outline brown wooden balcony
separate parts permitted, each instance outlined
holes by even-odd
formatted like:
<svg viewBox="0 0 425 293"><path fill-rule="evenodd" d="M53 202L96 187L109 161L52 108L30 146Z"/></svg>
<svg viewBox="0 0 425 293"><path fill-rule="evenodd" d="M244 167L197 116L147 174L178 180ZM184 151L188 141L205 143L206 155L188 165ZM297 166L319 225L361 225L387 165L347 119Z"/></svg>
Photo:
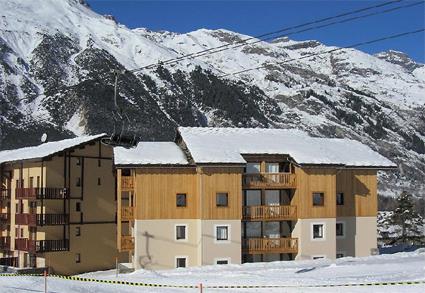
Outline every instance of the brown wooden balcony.
<svg viewBox="0 0 425 293"><path fill-rule="evenodd" d="M135 219L134 215L135 211L135 208L133 207L122 207L121 210L121 220L124 221L133 221Z"/></svg>
<svg viewBox="0 0 425 293"><path fill-rule="evenodd" d="M133 191L134 189L134 180L132 176L122 176L121 179L121 190L124 191Z"/></svg>
<svg viewBox="0 0 425 293"><path fill-rule="evenodd" d="M134 237L130 236L121 236L121 247L120 251L129 251L134 250Z"/></svg>
<svg viewBox="0 0 425 293"><path fill-rule="evenodd" d="M1 258L0 259L0 265L6 266L19 267L19 264L18 257L3 257Z"/></svg>
<svg viewBox="0 0 425 293"><path fill-rule="evenodd" d="M243 207L243 219L246 220L270 221L281 220L297 220L297 211L296 206L284 205L267 205L265 206L247 206Z"/></svg>
<svg viewBox="0 0 425 293"><path fill-rule="evenodd" d="M250 189L262 188L273 189L283 189L281 188L296 189L296 175L291 173L248 173L243 175L243 188Z"/></svg>
<svg viewBox="0 0 425 293"><path fill-rule="evenodd" d="M0 250L10 250L10 237L8 236L4 237L0 237Z"/></svg>
<svg viewBox="0 0 425 293"><path fill-rule="evenodd" d="M15 250L26 251L34 253L39 252L48 252L65 251L69 251L69 239L53 240L32 240L25 238L16 238L15 241Z"/></svg>
<svg viewBox="0 0 425 293"><path fill-rule="evenodd" d="M69 215L67 214L37 214L36 217L36 223L38 226L57 225L65 225L69 224Z"/></svg>
<svg viewBox="0 0 425 293"><path fill-rule="evenodd" d="M10 189L1 189L0 192L0 200L5 200L10 199L10 194L11 196Z"/></svg>
<svg viewBox="0 0 425 293"><path fill-rule="evenodd" d="M15 191L16 199L63 199L68 198L68 193L69 193L67 188L53 188L48 187L44 188L16 188L16 193Z"/></svg>
<svg viewBox="0 0 425 293"><path fill-rule="evenodd" d="M277 253L298 253L298 238L250 238L242 240L242 249L244 253L251 254Z"/></svg>
<svg viewBox="0 0 425 293"><path fill-rule="evenodd" d="M21 225L36 226L37 222L36 221L36 214L22 213L18 214L15 214L15 224L17 225Z"/></svg>

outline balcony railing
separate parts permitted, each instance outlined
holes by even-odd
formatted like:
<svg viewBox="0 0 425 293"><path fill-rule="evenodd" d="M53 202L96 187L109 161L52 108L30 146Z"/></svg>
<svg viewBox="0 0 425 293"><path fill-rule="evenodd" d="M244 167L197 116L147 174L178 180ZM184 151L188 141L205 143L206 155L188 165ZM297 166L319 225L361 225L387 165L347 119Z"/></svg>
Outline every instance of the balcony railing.
<svg viewBox="0 0 425 293"><path fill-rule="evenodd" d="M36 214L22 213L18 214L15 214L15 224L17 225L21 225L36 226Z"/></svg>
<svg viewBox="0 0 425 293"><path fill-rule="evenodd" d="M46 252L65 251L69 251L69 239L55 240L32 240L25 238L16 238L15 241L15 250L26 251L34 253L37 252Z"/></svg>
<svg viewBox="0 0 425 293"><path fill-rule="evenodd" d="M65 225L69 224L69 215L67 214L37 214L36 217L36 222L38 226L55 225Z"/></svg>
<svg viewBox="0 0 425 293"><path fill-rule="evenodd" d="M248 174L243 174L243 188L267 188L271 189L276 188L296 188L296 175L291 173L252 173Z"/></svg>
<svg viewBox="0 0 425 293"><path fill-rule="evenodd" d="M298 238L249 238L247 239L243 239L242 244L242 248L244 253L252 254L275 253L298 253Z"/></svg>
<svg viewBox="0 0 425 293"><path fill-rule="evenodd" d="M45 187L47 188L16 188L16 190L15 194L17 199L64 199L68 197L68 193L69 193L67 188L49 188Z"/></svg>
<svg viewBox="0 0 425 293"><path fill-rule="evenodd" d="M10 237L8 236L6 237L0 237L0 250L10 250Z"/></svg>
<svg viewBox="0 0 425 293"><path fill-rule="evenodd" d="M124 221L131 221L135 219L134 217L134 213L135 209L134 207L122 207L121 210L121 220Z"/></svg>
<svg viewBox="0 0 425 293"><path fill-rule="evenodd" d="M134 189L134 180L132 176L122 176L121 179L121 189L124 190L130 191Z"/></svg>
<svg viewBox="0 0 425 293"><path fill-rule="evenodd" d="M259 220L263 221L274 220L288 220L297 219L297 211L296 206L284 205L269 205L267 206L247 206L243 207L243 218L246 220Z"/></svg>
<svg viewBox="0 0 425 293"><path fill-rule="evenodd" d="M134 237L130 236L121 236L121 251L129 251L134 250Z"/></svg>
<svg viewBox="0 0 425 293"><path fill-rule="evenodd" d="M3 200L10 199L10 189L1 189L0 192L0 200Z"/></svg>
<svg viewBox="0 0 425 293"><path fill-rule="evenodd" d="M3 257L1 258L0 259L0 265L7 266L18 267L19 265L18 257Z"/></svg>

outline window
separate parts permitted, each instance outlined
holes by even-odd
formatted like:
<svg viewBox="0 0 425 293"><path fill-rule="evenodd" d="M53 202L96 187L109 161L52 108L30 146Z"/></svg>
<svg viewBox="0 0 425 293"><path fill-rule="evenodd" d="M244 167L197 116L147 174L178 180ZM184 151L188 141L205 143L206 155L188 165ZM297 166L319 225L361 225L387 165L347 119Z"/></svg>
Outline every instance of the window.
<svg viewBox="0 0 425 293"><path fill-rule="evenodd" d="M215 262L215 264L221 265L225 265L229 264L229 260L227 259L216 259Z"/></svg>
<svg viewBox="0 0 425 293"><path fill-rule="evenodd" d="M337 193L336 196L336 204L339 205L344 205L344 193Z"/></svg>
<svg viewBox="0 0 425 293"><path fill-rule="evenodd" d="M313 226L312 231L313 229L312 233L313 239L324 239L324 224L314 224L313 223L312 228Z"/></svg>
<svg viewBox="0 0 425 293"><path fill-rule="evenodd" d="M76 212L81 212L81 203L80 202L76 202Z"/></svg>
<svg viewBox="0 0 425 293"><path fill-rule="evenodd" d="M98 159L98 167L101 167L101 161L102 160Z"/></svg>
<svg viewBox="0 0 425 293"><path fill-rule="evenodd" d="M97 180L97 185L99 185L100 187L101 183L101 179L99 176Z"/></svg>
<svg viewBox="0 0 425 293"><path fill-rule="evenodd" d="M344 223L340 222L337 222L336 225L336 236L339 237L344 237L345 235L345 227Z"/></svg>
<svg viewBox="0 0 425 293"><path fill-rule="evenodd" d="M314 192L313 195L313 206L324 206L324 193L320 192Z"/></svg>
<svg viewBox="0 0 425 293"><path fill-rule="evenodd" d="M186 228L187 230L187 225L176 225L176 234L175 236L176 240L187 240L186 235L187 237Z"/></svg>
<svg viewBox="0 0 425 293"><path fill-rule="evenodd" d="M78 236L76 237L81 236L81 227L75 227L75 236Z"/></svg>
<svg viewBox="0 0 425 293"><path fill-rule="evenodd" d="M81 186L81 179L79 176L76 180L76 186L79 187Z"/></svg>
<svg viewBox="0 0 425 293"><path fill-rule="evenodd" d="M182 193L180 193L176 195L176 206L179 207L186 207L187 205L187 199L186 194Z"/></svg>
<svg viewBox="0 0 425 293"><path fill-rule="evenodd" d="M279 163L266 163L266 172L269 173L279 173Z"/></svg>
<svg viewBox="0 0 425 293"><path fill-rule="evenodd" d="M337 253L336 254L336 258L340 258L345 257L345 254L343 252L339 252Z"/></svg>
<svg viewBox="0 0 425 293"><path fill-rule="evenodd" d="M81 159L82 158L78 157L76 163L77 166L80 166L81 164Z"/></svg>
<svg viewBox="0 0 425 293"><path fill-rule="evenodd" d="M30 201L29 203L29 207L30 209L34 209L37 208L37 202L35 201Z"/></svg>
<svg viewBox="0 0 425 293"><path fill-rule="evenodd" d="M326 257L324 256L320 256L322 255L318 256L312 256L313 261L314 260L319 259L323 259Z"/></svg>
<svg viewBox="0 0 425 293"><path fill-rule="evenodd" d="M20 237L23 238L24 236L24 230L22 227L20 230Z"/></svg>
<svg viewBox="0 0 425 293"><path fill-rule="evenodd" d="M187 257L176 257L176 268L185 268L187 265Z"/></svg>
<svg viewBox="0 0 425 293"><path fill-rule="evenodd" d="M219 241L228 241L229 239L229 226L225 225L227 226L216 226L216 240Z"/></svg>
<svg viewBox="0 0 425 293"><path fill-rule="evenodd" d="M40 176L37 176L37 178L36 187L39 188L40 186Z"/></svg>
<svg viewBox="0 0 425 293"><path fill-rule="evenodd" d="M29 188L33 188L34 186L34 177L30 177L29 180Z"/></svg>
<svg viewBox="0 0 425 293"><path fill-rule="evenodd" d="M22 186L19 185L20 181L18 180L16 180L16 188L20 188Z"/></svg>
<svg viewBox="0 0 425 293"><path fill-rule="evenodd" d="M216 196L216 206L219 207L227 207L228 205L228 193L217 193Z"/></svg>
<svg viewBox="0 0 425 293"><path fill-rule="evenodd" d="M131 176L131 169L122 169L121 174L123 176Z"/></svg>
<svg viewBox="0 0 425 293"><path fill-rule="evenodd" d="M260 173L260 163L247 163L246 165L245 172L249 174L258 173Z"/></svg>
<svg viewBox="0 0 425 293"><path fill-rule="evenodd" d="M81 261L81 257L80 253L76 253L78 254L75 254L75 261L76 263L80 263Z"/></svg>

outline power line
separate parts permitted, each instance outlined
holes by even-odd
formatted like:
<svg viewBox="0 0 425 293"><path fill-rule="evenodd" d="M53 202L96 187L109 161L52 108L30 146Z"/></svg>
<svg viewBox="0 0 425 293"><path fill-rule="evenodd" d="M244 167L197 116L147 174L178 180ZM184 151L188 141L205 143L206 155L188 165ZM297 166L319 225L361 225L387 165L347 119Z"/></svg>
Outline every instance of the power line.
<svg viewBox="0 0 425 293"><path fill-rule="evenodd" d="M351 11L346 12L333 16L323 18L297 25L280 29L275 31L266 33L252 37L244 39L232 44L226 44L192 53L184 55L179 57L153 63L136 69L130 70L130 72L135 72L152 67L160 65L166 65L180 61L188 58L195 57L199 54L209 52L218 49L222 49L226 47L234 46L240 44L244 44L251 40L258 39L273 35L287 31L311 25L346 16L355 14L377 8L379 8L390 5L396 3L404 1L405 0L394 0L375 5L366 7Z"/></svg>
<svg viewBox="0 0 425 293"><path fill-rule="evenodd" d="M416 30L387 36L380 38L353 44L351 45L333 49L327 51L306 55L302 57L294 58L286 60L279 62L270 63L255 67L231 73L229 73L219 76L220 78L225 77L232 75L236 75L247 72L267 67L267 66L284 64L290 62L308 58L331 53L345 49L354 48L370 44L401 37L418 33L425 31L425 28L421 28Z"/></svg>
<svg viewBox="0 0 425 293"><path fill-rule="evenodd" d="M267 38L244 44L240 44L232 47L225 48L218 50L197 55L190 57L191 58L201 57L203 56L220 52L230 49L234 49L248 45L250 45L277 38L284 37L304 32L330 26L337 24L340 24L360 19L391 12L398 10L415 6L425 3L424 1L420 1L414 3L396 7L381 11L375 12L370 13L365 15L357 16L325 24L304 29L293 32L287 34L275 36ZM173 64L179 61L175 61L171 63L167 63L167 65Z"/></svg>

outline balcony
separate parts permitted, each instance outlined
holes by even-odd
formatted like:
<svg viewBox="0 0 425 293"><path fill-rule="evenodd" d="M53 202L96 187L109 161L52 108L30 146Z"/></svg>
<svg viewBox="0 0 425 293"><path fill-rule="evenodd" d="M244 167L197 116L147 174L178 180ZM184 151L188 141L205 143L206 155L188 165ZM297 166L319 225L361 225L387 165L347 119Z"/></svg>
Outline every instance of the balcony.
<svg viewBox="0 0 425 293"><path fill-rule="evenodd" d="M10 223L10 215L7 213L0 213L0 224L6 224Z"/></svg>
<svg viewBox="0 0 425 293"><path fill-rule="evenodd" d="M134 189L134 180L132 176L122 176L121 179L121 190L124 191L133 191Z"/></svg>
<svg viewBox="0 0 425 293"><path fill-rule="evenodd" d="M120 251L129 251L134 250L134 237L130 236L121 236L121 247Z"/></svg>
<svg viewBox="0 0 425 293"><path fill-rule="evenodd" d="M60 225L65 225L69 224L69 215L67 214L37 214L36 217L36 222L37 226Z"/></svg>
<svg viewBox="0 0 425 293"><path fill-rule="evenodd" d="M298 238L249 238L247 239L242 239L242 247L243 253L252 254L277 253L298 253Z"/></svg>
<svg viewBox="0 0 425 293"><path fill-rule="evenodd" d="M247 220L256 221L254 220L263 221L286 220L297 220L297 211L296 206L284 205L270 205L268 206L247 206L243 207L243 219Z"/></svg>
<svg viewBox="0 0 425 293"><path fill-rule="evenodd" d="M243 188L250 189L264 188L273 189L281 189L285 188L296 189L296 175L291 173L248 173L243 175Z"/></svg>
<svg viewBox="0 0 425 293"><path fill-rule="evenodd" d="M121 220L124 221L133 221L135 219L134 215L135 209L134 207L122 207L121 210Z"/></svg>
<svg viewBox="0 0 425 293"><path fill-rule="evenodd" d="M6 236L8 237L0 237L0 250L10 250L10 237Z"/></svg>
<svg viewBox="0 0 425 293"><path fill-rule="evenodd" d="M15 225L23 225L32 226L36 226L36 214L21 213L19 214L15 214Z"/></svg>
<svg viewBox="0 0 425 293"><path fill-rule="evenodd" d="M5 200L10 199L10 189L1 189L0 192L0 200Z"/></svg>
<svg viewBox="0 0 425 293"><path fill-rule="evenodd" d="M0 265L6 266L19 267L19 264L18 257L3 257L1 258L0 259Z"/></svg>
<svg viewBox="0 0 425 293"><path fill-rule="evenodd" d="M26 251L34 253L41 252L47 252L68 251L69 249L69 239L55 240L32 240L25 238L16 238L15 241L15 250Z"/></svg>
<svg viewBox="0 0 425 293"><path fill-rule="evenodd" d="M69 193L67 188L16 188L16 199L64 199L68 198L68 193Z"/></svg>

